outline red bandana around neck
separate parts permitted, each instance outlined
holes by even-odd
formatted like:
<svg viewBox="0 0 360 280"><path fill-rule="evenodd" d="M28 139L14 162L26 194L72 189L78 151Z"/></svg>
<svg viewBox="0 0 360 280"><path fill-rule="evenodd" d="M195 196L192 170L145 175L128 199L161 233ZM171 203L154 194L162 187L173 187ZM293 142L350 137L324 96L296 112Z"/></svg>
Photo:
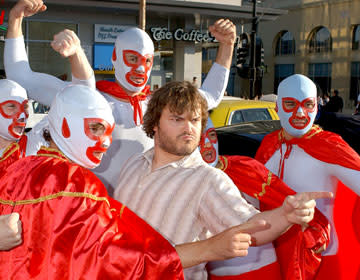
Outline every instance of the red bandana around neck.
<svg viewBox="0 0 360 280"><path fill-rule="evenodd" d="M132 106L134 111L133 118L136 125L140 125L141 124L143 123L143 113L141 108L140 101L144 101L147 97L147 96L151 94L150 87L151 86L146 86L140 94L135 96L129 96L124 89L115 82L108 81L102 80L103 81L98 81L96 84L96 88L100 91L104 92L113 96L119 98L126 100L128 100ZM140 120L139 124L137 120L138 115Z"/></svg>

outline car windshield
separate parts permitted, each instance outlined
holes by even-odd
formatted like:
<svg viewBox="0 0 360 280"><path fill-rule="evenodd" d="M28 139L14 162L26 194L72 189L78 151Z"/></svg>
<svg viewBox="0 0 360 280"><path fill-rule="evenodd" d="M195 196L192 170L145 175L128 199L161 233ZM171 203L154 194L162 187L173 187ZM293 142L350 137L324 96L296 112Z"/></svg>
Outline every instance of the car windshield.
<svg viewBox="0 0 360 280"><path fill-rule="evenodd" d="M269 111L265 108L257 108L253 109L247 109L234 111L231 116L230 120L230 124L235 124L244 122L248 122L264 120L271 120L271 117Z"/></svg>

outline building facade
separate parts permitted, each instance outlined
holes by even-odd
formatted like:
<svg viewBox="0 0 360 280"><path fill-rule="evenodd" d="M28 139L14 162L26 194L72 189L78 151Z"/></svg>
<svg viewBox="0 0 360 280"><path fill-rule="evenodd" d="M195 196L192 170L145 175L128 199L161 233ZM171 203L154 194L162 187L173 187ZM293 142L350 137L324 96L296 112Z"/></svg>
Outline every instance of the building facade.
<svg viewBox="0 0 360 280"><path fill-rule="evenodd" d="M237 25L238 31L245 24L251 20L251 7L242 5L240 0L225 0L220 2L212 0L183 1L171 0L162 1L156 0L148 0L146 6L146 30L154 42L156 48L152 74L149 82L152 89L162 85L171 80L192 80L195 76L200 83L210 68L215 59L218 44L210 35L207 30L210 25L220 18L229 18ZM118 33L131 26L139 26L139 0L129 0L125 1L61 0L46 0L47 11L26 19L23 26L25 41L31 66L34 71L44 72L69 80L71 75L68 63L51 49L50 45L53 35L66 28L70 29L76 32L91 64L94 68L97 80L114 78L111 60L113 44ZM270 21L275 19L283 12L273 9L261 9L264 16L263 20ZM2 9L5 13L5 28L9 10L17 1L1 1ZM234 92L234 75L232 75L229 89ZM0 39L0 54L3 52L4 41ZM3 59L0 55L0 69L3 69ZM4 37L5 31L0 29L0 38Z"/></svg>
<svg viewBox="0 0 360 280"><path fill-rule="evenodd" d="M258 34L263 42L265 53L265 62L267 69L263 79L263 93L275 93L279 82L291 74L299 73L309 76L318 86L321 95L332 92L337 89L344 101L345 111L352 112L354 108L354 102L360 92L360 19L358 15L360 8L360 1L354 0L329 0L325 1L315 0L267 0L267 6L288 10L288 13L281 16L275 21L260 24Z"/></svg>

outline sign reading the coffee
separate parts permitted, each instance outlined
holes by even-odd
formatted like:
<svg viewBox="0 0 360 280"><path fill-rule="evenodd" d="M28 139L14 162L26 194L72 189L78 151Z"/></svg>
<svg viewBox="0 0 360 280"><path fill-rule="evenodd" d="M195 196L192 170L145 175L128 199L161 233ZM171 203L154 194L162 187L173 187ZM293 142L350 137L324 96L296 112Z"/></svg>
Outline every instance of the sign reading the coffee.
<svg viewBox="0 0 360 280"><path fill-rule="evenodd" d="M178 41L182 41L211 42L216 42L215 38L213 37L207 32L204 33L199 30L194 29L188 32L181 28L179 28L174 31L170 31L166 28L162 27L153 27L151 28L152 38L156 41L166 40L170 40L174 39Z"/></svg>

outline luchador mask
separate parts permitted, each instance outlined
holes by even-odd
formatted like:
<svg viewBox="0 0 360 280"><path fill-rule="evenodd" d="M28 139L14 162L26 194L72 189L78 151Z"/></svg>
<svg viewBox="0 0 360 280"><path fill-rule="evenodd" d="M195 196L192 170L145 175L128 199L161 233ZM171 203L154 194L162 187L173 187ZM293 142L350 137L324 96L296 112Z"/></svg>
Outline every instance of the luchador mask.
<svg viewBox="0 0 360 280"><path fill-rule="evenodd" d="M218 141L216 132L212 122L210 118L208 118L207 125L204 132L201 137L199 147L201 155L204 161L210 165L214 167L215 167L218 161Z"/></svg>
<svg viewBox="0 0 360 280"><path fill-rule="evenodd" d="M79 85L71 85L66 87L56 95L56 97L52 104L48 115L51 138L59 148L69 159L82 166L88 168L94 168L100 164L102 155L110 146L112 139L112 132L114 128L114 120L110 106L103 96L95 90L85 86Z"/></svg>
<svg viewBox="0 0 360 280"><path fill-rule="evenodd" d="M28 116L29 116L27 106L27 95L25 89L18 84L10 80L2 79L0 82L0 136L8 140L18 140L23 134Z"/></svg>
<svg viewBox="0 0 360 280"><path fill-rule="evenodd" d="M317 90L315 84L307 77L299 74L295 74L285 79L279 84L278 91L277 105L278 113L282 127L291 135L295 137L299 137L307 133L311 128L314 122L317 112L317 103L316 99L317 95Z"/></svg>
<svg viewBox="0 0 360 280"><path fill-rule="evenodd" d="M118 82L126 89L133 92L140 92L145 86L149 78L153 64L154 50L154 45L148 34L144 31L138 28L129 28L118 35L113 52L112 60L115 70L115 76Z"/></svg>

